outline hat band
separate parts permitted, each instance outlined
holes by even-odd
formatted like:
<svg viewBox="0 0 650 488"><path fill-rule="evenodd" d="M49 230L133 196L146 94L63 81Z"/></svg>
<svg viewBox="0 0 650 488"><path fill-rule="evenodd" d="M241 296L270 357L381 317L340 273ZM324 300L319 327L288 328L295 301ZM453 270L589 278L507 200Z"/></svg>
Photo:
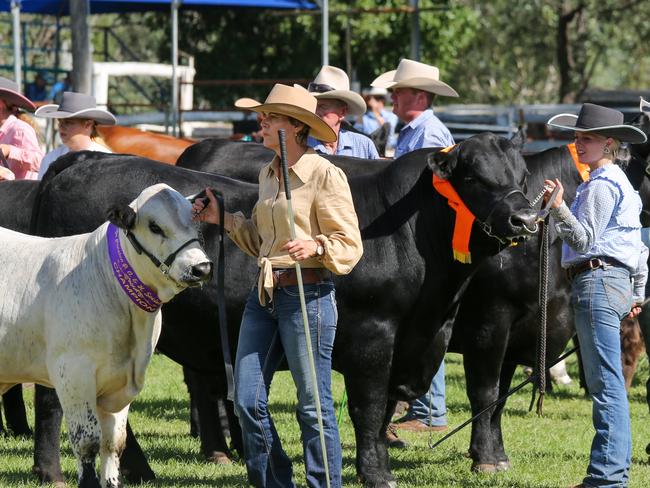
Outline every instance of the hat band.
<svg viewBox="0 0 650 488"><path fill-rule="evenodd" d="M324 93L336 90L332 86L325 84L310 82L308 86L308 91L311 92L320 93Z"/></svg>

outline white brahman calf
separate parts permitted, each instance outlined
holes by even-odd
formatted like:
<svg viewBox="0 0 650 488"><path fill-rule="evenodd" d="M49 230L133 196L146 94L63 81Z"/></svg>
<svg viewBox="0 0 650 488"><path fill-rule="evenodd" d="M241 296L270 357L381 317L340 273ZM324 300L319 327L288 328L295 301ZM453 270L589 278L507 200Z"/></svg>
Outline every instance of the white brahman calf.
<svg viewBox="0 0 650 488"><path fill-rule="evenodd" d="M51 239L34 237L0 228L0 394L19 383L32 382L56 388L67 423L70 441L78 463L79 487L119 487L119 455L124 446L126 435L126 422L129 405L143 387L145 373L159 336L161 324L160 306L189 286L199 285L211 278L212 265L198 241L198 231L191 219L191 205L184 197L168 186L162 184L146 188L131 205L116 206L109 211L109 221L90 234ZM95 457L100 453L100 481L95 473Z"/></svg>

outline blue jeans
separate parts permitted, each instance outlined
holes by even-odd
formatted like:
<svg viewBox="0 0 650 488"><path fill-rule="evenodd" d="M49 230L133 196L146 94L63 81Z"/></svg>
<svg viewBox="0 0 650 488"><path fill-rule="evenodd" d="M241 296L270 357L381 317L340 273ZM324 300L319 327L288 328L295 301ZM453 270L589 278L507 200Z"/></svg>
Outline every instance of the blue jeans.
<svg viewBox="0 0 650 488"><path fill-rule="evenodd" d="M572 303L587 385L593 402L592 421L596 432L592 442L589 467L583 482L587 487L626 487L628 483L632 446L629 406L622 372L620 346L620 322L632 308L632 291L629 273L625 268L611 267L582 273L574 279L572 287Z"/></svg>
<svg viewBox="0 0 650 488"><path fill-rule="evenodd" d="M411 420L416 419L427 425L434 426L443 426L447 425L445 396L445 364L443 359L438 370L432 380L429 390L423 395L417 399L411 402L408 412L405 417L405 420Z"/></svg>
<svg viewBox="0 0 650 488"><path fill-rule="evenodd" d="M249 481L254 487L294 487L291 461L284 451L268 409L268 393L274 373L285 355L296 387L298 400L297 416L301 432L308 487L326 487L325 473L302 316L297 285L274 289L273 302L265 306L259 305L257 287L250 292L243 315L235 364L235 409L242 429L246 464ZM331 358L336 329L337 315L334 287L331 281L304 286L312 346L316 366L331 487L341 487L342 455L338 429L331 393Z"/></svg>

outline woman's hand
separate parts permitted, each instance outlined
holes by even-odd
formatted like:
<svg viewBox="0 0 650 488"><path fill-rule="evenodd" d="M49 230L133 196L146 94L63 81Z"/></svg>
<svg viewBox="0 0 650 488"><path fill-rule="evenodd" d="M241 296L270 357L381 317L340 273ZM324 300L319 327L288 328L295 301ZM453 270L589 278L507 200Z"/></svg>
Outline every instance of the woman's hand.
<svg viewBox="0 0 650 488"><path fill-rule="evenodd" d="M16 178L15 177L14 173L10 170L4 167L0 167L0 181L6 181L13 180Z"/></svg>
<svg viewBox="0 0 650 488"><path fill-rule="evenodd" d="M316 256L318 244L313 240L303 240L298 239L287 242L280 250L286 250L294 261L301 261Z"/></svg>
<svg viewBox="0 0 650 488"><path fill-rule="evenodd" d="M628 318L632 319L636 317L641 313L642 309L642 303L635 303L632 307L632 308L629 314L628 313Z"/></svg>
<svg viewBox="0 0 650 488"><path fill-rule="evenodd" d="M556 186L560 188L554 200L551 204L551 208L557 208L561 206L563 202L563 187L558 178L554 180L545 180L544 184L546 189L543 200L545 204L550 197Z"/></svg>
<svg viewBox="0 0 650 488"><path fill-rule="evenodd" d="M209 188L206 188L205 192L207 196L208 202L207 207L205 203L205 199L196 199L192 205L193 217L193 221L198 221L216 224L220 224L219 217L219 207L217 199Z"/></svg>

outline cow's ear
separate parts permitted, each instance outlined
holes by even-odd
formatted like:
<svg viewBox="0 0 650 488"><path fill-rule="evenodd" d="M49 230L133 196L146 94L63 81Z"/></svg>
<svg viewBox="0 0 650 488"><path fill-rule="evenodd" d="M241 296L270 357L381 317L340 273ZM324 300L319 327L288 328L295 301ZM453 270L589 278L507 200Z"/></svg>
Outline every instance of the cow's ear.
<svg viewBox="0 0 650 488"><path fill-rule="evenodd" d="M527 139L526 130L524 126L520 126L519 130L516 132L510 140L517 150L517 151L522 152Z"/></svg>
<svg viewBox="0 0 650 488"><path fill-rule="evenodd" d="M136 214L134 210L128 205L124 204L125 205L115 205L108 210L107 215L109 221L113 224L123 229L128 230L132 229L135 223L136 218Z"/></svg>
<svg viewBox="0 0 650 488"><path fill-rule="evenodd" d="M456 165L458 154L458 150L457 148L449 152L443 152L441 151L427 155L427 160L428 166L435 175L442 179L448 179Z"/></svg>

